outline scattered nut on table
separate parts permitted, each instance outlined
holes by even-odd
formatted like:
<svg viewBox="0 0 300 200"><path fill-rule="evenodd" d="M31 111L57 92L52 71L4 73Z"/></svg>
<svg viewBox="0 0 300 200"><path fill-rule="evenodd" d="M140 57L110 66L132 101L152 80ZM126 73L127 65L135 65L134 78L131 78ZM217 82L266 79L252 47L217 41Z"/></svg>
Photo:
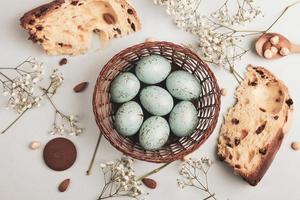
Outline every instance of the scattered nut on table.
<svg viewBox="0 0 300 200"><path fill-rule="evenodd" d="M300 142L296 141L292 142L291 145L292 149L296 151L299 150L300 150Z"/></svg>
<svg viewBox="0 0 300 200"><path fill-rule="evenodd" d="M222 88L221 91L220 91L222 96L227 96L227 92L226 88Z"/></svg>
<svg viewBox="0 0 300 200"><path fill-rule="evenodd" d="M189 155L185 155L185 156L181 158L181 162L182 160L183 162L188 160L190 157Z"/></svg>
<svg viewBox="0 0 300 200"><path fill-rule="evenodd" d="M31 148L29 149L35 150L39 148L40 148L41 144L40 142L36 141L32 141L29 146Z"/></svg>
<svg viewBox="0 0 300 200"><path fill-rule="evenodd" d="M149 37L145 39L145 42L153 42L157 41L155 38Z"/></svg>

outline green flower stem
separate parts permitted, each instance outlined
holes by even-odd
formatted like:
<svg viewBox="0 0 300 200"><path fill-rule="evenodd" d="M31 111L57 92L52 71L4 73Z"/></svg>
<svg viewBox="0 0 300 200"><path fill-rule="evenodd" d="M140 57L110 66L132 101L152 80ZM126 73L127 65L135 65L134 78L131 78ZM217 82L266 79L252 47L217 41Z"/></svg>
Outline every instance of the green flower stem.
<svg viewBox="0 0 300 200"><path fill-rule="evenodd" d="M269 31L283 16L288 10L289 9L299 3L300 3L300 1L297 1L291 4L286 7L285 8L283 11L276 19L264 32L265 33Z"/></svg>
<svg viewBox="0 0 300 200"><path fill-rule="evenodd" d="M94 150L94 152L91 160L87 171L86 170L86 174L88 177L91 173L91 172L95 159L100 143L102 136L102 135L100 132L96 146Z"/></svg>
<svg viewBox="0 0 300 200"><path fill-rule="evenodd" d="M10 122L10 125L2 131L1 132L0 134L3 134L11 127L24 115L27 110L28 112L28 109L27 109L21 113L11 124Z"/></svg>

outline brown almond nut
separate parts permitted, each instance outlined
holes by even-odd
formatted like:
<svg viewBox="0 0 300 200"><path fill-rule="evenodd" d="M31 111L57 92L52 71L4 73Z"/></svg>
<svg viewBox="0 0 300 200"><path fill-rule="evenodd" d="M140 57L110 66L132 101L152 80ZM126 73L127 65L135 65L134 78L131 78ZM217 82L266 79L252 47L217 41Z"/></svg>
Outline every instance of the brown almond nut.
<svg viewBox="0 0 300 200"><path fill-rule="evenodd" d="M142 181L144 184L146 186L151 189L155 189L157 185L156 181L152 179L148 178L143 178Z"/></svg>
<svg viewBox="0 0 300 200"><path fill-rule="evenodd" d="M58 190L61 192L65 192L67 189L70 183L70 179L66 179L62 181L59 185Z"/></svg>
<svg viewBox="0 0 300 200"><path fill-rule="evenodd" d="M73 88L74 92L79 93L83 91L87 88L88 84L88 82L82 82L80 83Z"/></svg>
<svg viewBox="0 0 300 200"><path fill-rule="evenodd" d="M116 20L114 16L109 13L104 13L103 16L104 21L108 24L111 25L111 24L115 24L116 22Z"/></svg>
<svg viewBox="0 0 300 200"><path fill-rule="evenodd" d="M67 58L62 58L59 62L60 67L61 66L67 64L68 61Z"/></svg>

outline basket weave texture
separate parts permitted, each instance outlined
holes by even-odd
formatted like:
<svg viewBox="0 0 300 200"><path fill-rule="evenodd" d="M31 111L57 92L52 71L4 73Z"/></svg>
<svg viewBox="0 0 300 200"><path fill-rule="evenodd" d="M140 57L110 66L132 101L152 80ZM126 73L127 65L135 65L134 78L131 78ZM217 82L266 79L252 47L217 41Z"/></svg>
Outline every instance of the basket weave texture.
<svg viewBox="0 0 300 200"><path fill-rule="evenodd" d="M186 155L194 151L200 147L212 133L216 125L220 109L220 90L214 75L206 63L201 60L197 55L190 50L186 48L176 44L168 42L146 42L128 48L115 55L102 69L96 83L93 96L93 109L96 122L101 132L112 145L124 154L140 160L157 163L166 163L181 159ZM170 61L172 65L172 70L185 70L193 74L201 82L202 94L198 99L193 102L198 111L199 123L194 132L189 136L180 138L174 136L170 137L167 143L161 149L154 151L146 151L140 146L136 138L125 137L118 133L114 127L114 122L113 117L118 106L111 102L110 97L110 84L119 73L130 70L135 67L137 61L141 58L153 54L161 55Z"/></svg>

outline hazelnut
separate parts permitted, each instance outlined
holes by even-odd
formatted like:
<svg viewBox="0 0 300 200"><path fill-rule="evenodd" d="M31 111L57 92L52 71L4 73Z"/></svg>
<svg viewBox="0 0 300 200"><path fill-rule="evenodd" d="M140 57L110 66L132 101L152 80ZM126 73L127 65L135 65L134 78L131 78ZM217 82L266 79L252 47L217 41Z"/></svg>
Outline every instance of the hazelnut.
<svg viewBox="0 0 300 200"><path fill-rule="evenodd" d="M271 44L274 45L275 45L279 44L279 40L280 40L279 36L275 35L277 36L274 36L271 38L270 39Z"/></svg>
<svg viewBox="0 0 300 200"><path fill-rule="evenodd" d="M226 88L222 88L220 91L221 95L223 96L227 96L227 92Z"/></svg>
<svg viewBox="0 0 300 200"><path fill-rule="evenodd" d="M294 142L292 142L291 146L293 150L298 151L296 150L300 150L300 142L296 141Z"/></svg>
<svg viewBox="0 0 300 200"><path fill-rule="evenodd" d="M181 161L183 161L183 162L188 160L190 157L191 156L187 155L183 157L182 157Z"/></svg>
<svg viewBox="0 0 300 200"><path fill-rule="evenodd" d="M281 48L279 53L283 56L287 56L290 52L288 48L284 47Z"/></svg>
<svg viewBox="0 0 300 200"><path fill-rule="evenodd" d="M274 46L273 45L270 49L273 54L277 54L278 53L278 49Z"/></svg>
<svg viewBox="0 0 300 200"><path fill-rule="evenodd" d="M41 144L40 142L36 141L32 141L29 146L30 149L35 150L39 148L40 148Z"/></svg>
<svg viewBox="0 0 300 200"><path fill-rule="evenodd" d="M264 57L268 59L272 58L273 57L273 53L270 49L266 49L264 52Z"/></svg>
<svg viewBox="0 0 300 200"><path fill-rule="evenodd" d="M155 38L149 37L145 39L145 42L153 42L157 41Z"/></svg>

